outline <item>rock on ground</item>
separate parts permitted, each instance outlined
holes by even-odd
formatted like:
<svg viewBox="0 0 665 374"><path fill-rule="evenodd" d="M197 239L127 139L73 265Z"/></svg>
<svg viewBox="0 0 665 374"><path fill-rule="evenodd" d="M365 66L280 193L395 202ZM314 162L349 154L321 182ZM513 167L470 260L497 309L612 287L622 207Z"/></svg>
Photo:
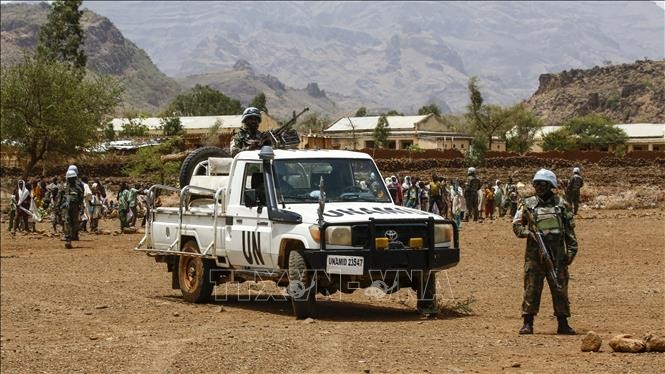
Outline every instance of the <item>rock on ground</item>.
<svg viewBox="0 0 665 374"><path fill-rule="evenodd" d="M646 350L650 352L665 352L665 337L662 337L649 335L645 337L646 345Z"/></svg>
<svg viewBox="0 0 665 374"><path fill-rule="evenodd" d="M616 352L638 353L646 350L646 344L642 339L638 339L632 338L632 336L628 334L621 334L613 337L609 342L610 347Z"/></svg>
<svg viewBox="0 0 665 374"><path fill-rule="evenodd" d="M600 348L602 343L602 339L598 334L593 331L589 331L582 340L581 351L588 352L592 351L594 352L598 352Z"/></svg>

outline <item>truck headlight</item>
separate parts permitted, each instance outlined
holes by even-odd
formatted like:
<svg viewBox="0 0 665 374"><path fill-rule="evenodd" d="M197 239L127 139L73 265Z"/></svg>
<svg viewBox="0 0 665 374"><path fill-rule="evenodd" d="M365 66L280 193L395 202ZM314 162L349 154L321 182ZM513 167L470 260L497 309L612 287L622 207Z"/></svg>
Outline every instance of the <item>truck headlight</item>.
<svg viewBox="0 0 665 374"><path fill-rule="evenodd" d="M325 237L326 239L326 243L333 245L339 245L352 246L352 241L351 226L334 226L326 229Z"/></svg>
<svg viewBox="0 0 665 374"><path fill-rule="evenodd" d="M435 224L434 231L434 240L436 244L451 242L453 237L453 226L450 224Z"/></svg>

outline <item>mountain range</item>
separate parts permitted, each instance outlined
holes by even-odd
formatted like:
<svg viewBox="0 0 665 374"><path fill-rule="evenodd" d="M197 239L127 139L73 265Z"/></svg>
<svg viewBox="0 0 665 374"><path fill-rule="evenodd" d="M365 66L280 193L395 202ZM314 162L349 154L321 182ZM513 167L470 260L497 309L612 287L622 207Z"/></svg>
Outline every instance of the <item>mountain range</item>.
<svg viewBox="0 0 665 374"><path fill-rule="evenodd" d="M84 49L88 57L87 68L94 73L109 75L118 79L124 87L122 112L139 110L156 111L175 95L180 89L175 80L162 73L152 62L146 52L124 37L120 31L106 18L86 10L80 20L85 33ZM46 21L50 8L46 3L29 4L23 3L2 4L0 28L0 39L3 65L10 65L19 62L24 54L34 51L38 42L40 28Z"/></svg>
<svg viewBox="0 0 665 374"><path fill-rule="evenodd" d="M488 103L507 104L527 99L538 88L540 74L629 62L644 58L663 59L665 46L664 10L651 2L253 2L85 1L84 6L108 18L131 40L146 51L161 70L183 82L193 79L217 85L224 71L234 72L238 61L247 61L258 75L275 77L285 85L304 90L314 82L337 105L326 108L330 114L350 113L361 106L377 109L395 109L412 114L422 105L434 103L443 109L461 112L468 101L467 84L470 76L479 76L482 91Z"/></svg>

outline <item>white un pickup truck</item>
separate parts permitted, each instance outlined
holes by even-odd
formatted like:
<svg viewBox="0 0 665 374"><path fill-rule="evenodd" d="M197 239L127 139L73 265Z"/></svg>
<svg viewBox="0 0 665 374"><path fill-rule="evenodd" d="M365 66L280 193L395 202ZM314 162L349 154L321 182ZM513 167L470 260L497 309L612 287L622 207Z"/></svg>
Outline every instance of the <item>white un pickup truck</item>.
<svg viewBox="0 0 665 374"><path fill-rule="evenodd" d="M160 185L151 186L148 195L150 208L144 237L135 249L154 257L157 262L165 262L172 275L172 287L181 289L184 299L191 302L209 301L215 284L271 279L288 290L297 319L311 315L316 293L329 295L338 291L349 293L361 288L378 287L387 294L411 286L416 292L418 310L424 314L436 313L434 272L457 265L460 254L457 228L453 222L434 214L395 205L372 158L364 153L334 150L277 150L265 145L261 150L239 152L235 157L210 157L227 155L222 149L211 147L202 148L190 154L183 164L181 180L182 189ZM164 190L179 193L180 207L153 207L154 196Z"/></svg>

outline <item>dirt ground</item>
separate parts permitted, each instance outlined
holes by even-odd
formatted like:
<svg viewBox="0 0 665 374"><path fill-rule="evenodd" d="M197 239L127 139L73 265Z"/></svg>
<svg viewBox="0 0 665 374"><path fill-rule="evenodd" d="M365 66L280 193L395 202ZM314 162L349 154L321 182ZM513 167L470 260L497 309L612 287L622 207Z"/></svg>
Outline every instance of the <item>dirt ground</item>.
<svg viewBox="0 0 665 374"><path fill-rule="evenodd" d="M350 295L318 296L315 320L307 322L294 319L289 302L280 297L280 289L266 283L218 286L215 292L221 300L196 306L182 301L179 290L172 290L164 264L157 264L144 254L131 251L142 235L95 235L83 233L74 250L66 250L59 238L37 234L10 236L3 223L1 247L1 372L482 372L561 372L646 373L661 372L665 364L665 353L613 354L606 341L617 333L665 335L664 279L665 213L663 209L633 211L582 211L576 220L580 252L571 268L572 326L582 333L593 329L605 339L600 353L582 353L580 347L582 336L557 336L549 294L545 293L533 336L519 336L524 242L514 237L508 219L463 224L461 231L461 261L458 266L437 276L439 298L451 308L435 319L422 319L414 310L413 292L407 289L389 296L359 290ZM457 303L471 301L472 316L452 307ZM103 228L114 231L116 221L103 221ZM46 222L37 227L47 231ZM266 302L264 295L276 296Z"/></svg>

